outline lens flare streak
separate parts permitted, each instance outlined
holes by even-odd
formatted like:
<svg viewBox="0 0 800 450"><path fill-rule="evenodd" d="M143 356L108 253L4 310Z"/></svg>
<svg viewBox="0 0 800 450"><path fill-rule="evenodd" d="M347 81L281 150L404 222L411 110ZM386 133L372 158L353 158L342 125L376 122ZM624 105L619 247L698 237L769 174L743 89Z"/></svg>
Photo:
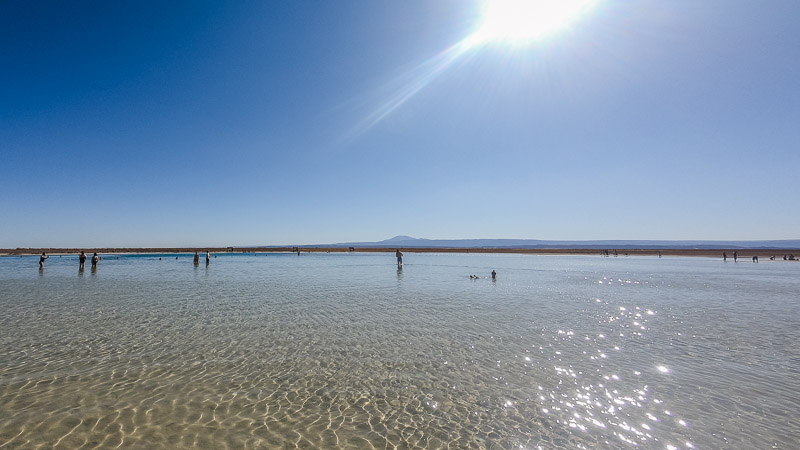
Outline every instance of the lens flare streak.
<svg viewBox="0 0 800 450"><path fill-rule="evenodd" d="M355 125L348 135L352 138L362 135L404 104L420 91L436 79L462 57L473 45L471 39L467 38L423 62L386 85L390 86L400 84L401 86L394 94Z"/></svg>

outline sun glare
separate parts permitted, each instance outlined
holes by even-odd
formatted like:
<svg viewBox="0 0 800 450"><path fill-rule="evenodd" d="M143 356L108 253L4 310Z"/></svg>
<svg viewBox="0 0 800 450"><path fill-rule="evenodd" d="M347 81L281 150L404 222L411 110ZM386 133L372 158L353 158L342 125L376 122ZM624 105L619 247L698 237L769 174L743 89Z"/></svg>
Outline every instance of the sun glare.
<svg viewBox="0 0 800 450"><path fill-rule="evenodd" d="M524 43L546 37L568 26L593 7L597 0L487 0L484 8L482 24L471 40L474 44L492 41L503 41L513 43Z"/></svg>
<svg viewBox="0 0 800 450"><path fill-rule="evenodd" d="M490 42L501 42L510 46L523 45L531 41L542 39L572 25L602 0L483 0L481 15L475 31L457 43L425 61L398 77L391 94L354 126L348 135L348 139L361 135L391 114L474 49Z"/></svg>

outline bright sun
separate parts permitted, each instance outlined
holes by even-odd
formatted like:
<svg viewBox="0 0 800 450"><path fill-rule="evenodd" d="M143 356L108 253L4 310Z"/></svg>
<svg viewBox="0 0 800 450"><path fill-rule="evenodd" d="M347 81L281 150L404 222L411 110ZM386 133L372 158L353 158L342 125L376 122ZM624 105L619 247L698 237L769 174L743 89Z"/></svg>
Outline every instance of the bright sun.
<svg viewBox="0 0 800 450"><path fill-rule="evenodd" d="M472 37L475 43L482 43L492 41L504 41L512 43L523 43L542 38L568 26L593 7L597 0L486 0L483 16L483 23L479 29Z"/></svg>

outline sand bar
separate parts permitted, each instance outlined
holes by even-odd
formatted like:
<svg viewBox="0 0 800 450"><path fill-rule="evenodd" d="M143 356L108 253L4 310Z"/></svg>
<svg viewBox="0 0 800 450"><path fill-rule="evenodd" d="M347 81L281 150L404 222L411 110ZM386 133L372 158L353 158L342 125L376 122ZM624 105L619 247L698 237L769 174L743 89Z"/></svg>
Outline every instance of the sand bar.
<svg viewBox="0 0 800 450"><path fill-rule="evenodd" d="M214 253L295 252L299 250L304 253L345 253L350 252L375 253L379 252L390 253L394 252L396 248L376 247L356 247L352 249L344 247L297 246L299 247L196 247L152 248L30 248L0 249L0 256L36 255L43 252L54 255L78 254L81 250L90 254L96 252L102 254L124 254L179 253L210 252ZM729 258L732 258L733 251L738 251L738 258L751 258L755 256L765 259L773 255L782 260L784 255L800 256L800 249L767 249L763 248L707 249L673 248L649 249L616 249L618 257L633 256L657 256L659 253L664 256L722 257L722 252L726 251ZM400 248L405 253L485 253L573 255L601 255L604 249L594 248L445 248L441 247L429 248L418 248ZM615 249L609 247L610 256L613 257Z"/></svg>

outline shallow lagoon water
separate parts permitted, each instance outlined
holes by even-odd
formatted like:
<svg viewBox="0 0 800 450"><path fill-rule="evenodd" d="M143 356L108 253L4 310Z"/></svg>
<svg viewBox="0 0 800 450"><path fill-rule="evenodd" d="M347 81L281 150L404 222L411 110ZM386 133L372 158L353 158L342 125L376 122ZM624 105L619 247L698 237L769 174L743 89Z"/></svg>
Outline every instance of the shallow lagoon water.
<svg viewBox="0 0 800 450"><path fill-rule="evenodd" d="M800 430L800 263L777 261L727 263L709 258L684 258L459 254L408 254L402 271L395 268L393 254L220 254L208 265L193 266L190 255L108 255L95 270L78 271L77 256L52 256L40 272L35 257L0 257L0 448L373 448L797 448ZM493 268L498 272L497 282L487 277Z"/></svg>

